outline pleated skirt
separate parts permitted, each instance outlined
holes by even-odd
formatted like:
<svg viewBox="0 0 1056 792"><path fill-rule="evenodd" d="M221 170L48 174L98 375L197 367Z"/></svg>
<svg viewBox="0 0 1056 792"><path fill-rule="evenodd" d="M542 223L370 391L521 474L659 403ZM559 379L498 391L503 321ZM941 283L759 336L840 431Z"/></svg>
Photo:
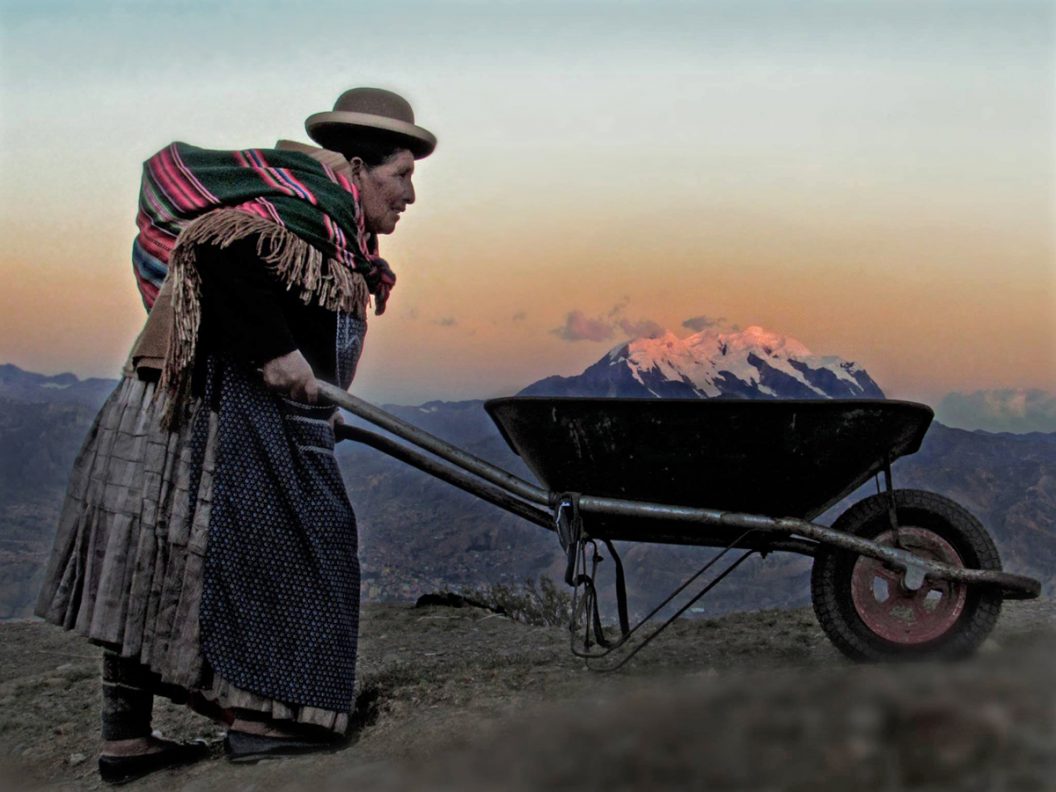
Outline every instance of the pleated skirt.
<svg viewBox="0 0 1056 792"><path fill-rule="evenodd" d="M279 701L238 688L215 674L202 657L199 621L217 447L217 415L210 412L208 437L200 470L192 471L191 432L200 411L209 409L201 400L191 405L191 415L174 432L161 428L162 399L154 399L155 384L131 376L124 378L102 407L76 460L36 609L37 615L141 663L160 676L161 682L199 693L225 707L247 709L275 718L319 726L338 732L347 730L349 713Z"/></svg>

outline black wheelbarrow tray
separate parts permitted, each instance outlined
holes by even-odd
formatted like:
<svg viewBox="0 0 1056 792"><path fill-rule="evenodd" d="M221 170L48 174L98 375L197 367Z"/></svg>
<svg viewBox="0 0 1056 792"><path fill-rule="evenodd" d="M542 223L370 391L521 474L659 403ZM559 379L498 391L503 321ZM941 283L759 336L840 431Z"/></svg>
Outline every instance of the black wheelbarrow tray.
<svg viewBox="0 0 1056 792"><path fill-rule="evenodd" d="M663 609L676 612L625 655L623 662L751 555L783 550L812 557L811 596L820 624L835 645L850 658L866 660L965 655L979 646L995 624L1003 599L1032 599L1040 593L1039 581L1002 571L995 544L977 519L957 503L938 494L892 487L891 462L918 450L934 414L926 405L890 400L698 400L514 397L491 400L484 405L508 443L543 485L533 484L445 442L331 385L319 383L321 396L387 432L382 434L356 426L339 426L338 437L364 443L556 533L567 558L566 581L573 586L573 651L589 658L607 655ZM623 571L613 541L648 542L722 548L707 564L633 628L629 627ZM599 616L595 577L601 546L614 560L619 636L608 635ZM852 505L828 527L810 521L875 476L878 492ZM582 642L577 637L583 613Z"/></svg>

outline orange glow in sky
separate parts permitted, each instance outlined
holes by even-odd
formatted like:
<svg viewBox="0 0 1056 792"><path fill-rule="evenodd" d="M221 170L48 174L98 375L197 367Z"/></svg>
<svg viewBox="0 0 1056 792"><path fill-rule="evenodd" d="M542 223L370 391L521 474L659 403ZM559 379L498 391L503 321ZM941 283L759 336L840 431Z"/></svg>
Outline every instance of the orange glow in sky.
<svg viewBox="0 0 1056 792"><path fill-rule="evenodd" d="M216 149L266 145L281 137L306 140L300 123L353 84L382 85L404 93L440 142L435 155L417 165L417 199L381 250L400 277L387 314L372 321L356 389L376 401L479 398L515 391L543 376L580 372L622 339L567 341L555 333L570 312L651 322L686 335L682 321L701 314L741 327L755 324L797 338L817 354L835 354L862 364L889 396L935 401L950 391L1008 387L1056 389L1056 175L1052 6L995 2L968 6L946 3L756 3L554 4L362 3L356 29L379 32L337 43L294 3L274 2L250 19L209 4L172 8L87 2L5 6L2 13L2 217L0 221L0 360L39 371L115 377L144 316L132 280L129 257L140 162L173 138Z"/></svg>

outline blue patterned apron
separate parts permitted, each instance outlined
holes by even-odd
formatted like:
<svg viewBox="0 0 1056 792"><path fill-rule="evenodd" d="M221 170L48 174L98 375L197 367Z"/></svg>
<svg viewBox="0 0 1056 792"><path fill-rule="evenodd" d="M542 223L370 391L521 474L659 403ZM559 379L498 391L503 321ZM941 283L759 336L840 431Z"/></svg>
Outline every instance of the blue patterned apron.
<svg viewBox="0 0 1056 792"><path fill-rule="evenodd" d="M318 707L338 713L352 710L358 630L360 581L355 518L334 455L334 433L329 423L334 407L298 403L266 391L256 373L224 359L209 359L205 396L216 418L216 459L200 615L202 652L214 673L234 686L281 702ZM351 383L362 347L366 323L347 314L338 314L336 346L337 383L345 389ZM203 459L210 411L202 410L196 428L196 459Z"/></svg>

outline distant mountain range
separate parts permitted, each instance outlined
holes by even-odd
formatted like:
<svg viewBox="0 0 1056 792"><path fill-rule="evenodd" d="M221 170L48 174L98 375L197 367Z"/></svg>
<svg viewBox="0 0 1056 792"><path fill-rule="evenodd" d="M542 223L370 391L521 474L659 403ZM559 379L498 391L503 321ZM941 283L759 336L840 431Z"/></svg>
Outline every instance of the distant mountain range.
<svg viewBox="0 0 1056 792"><path fill-rule="evenodd" d="M75 404L93 408L99 407L116 385L116 380L100 378L80 379L72 373L64 373L51 376L26 371L12 364L0 364L0 398L34 403Z"/></svg>
<svg viewBox="0 0 1056 792"><path fill-rule="evenodd" d="M563 563L554 535L371 449L344 442L337 453L360 524L364 596L373 600L409 599L425 592L498 582L515 583L544 574L558 575ZM521 395L578 395L697 398L882 398L882 391L862 367L838 358L815 356L795 340L755 327L736 333L703 332L682 340L670 334L621 344L575 377L549 377L524 388ZM79 380L71 374L47 377L4 364L0 371L0 617L28 615L51 540L67 474L94 414L115 383L108 380ZM934 423L919 453L895 462L895 485L932 490L950 496L977 515L992 532L1008 569L1042 578L1050 594L1056 590L1056 434L996 434L951 429ZM701 604L705 612L805 604L808 598L809 559L778 554L744 565ZM505 444L478 400L384 407L416 425L527 479L531 474ZM635 544L620 549L628 569L633 604L641 608L656 601L705 558L709 550ZM824 523L865 492L865 488L819 519Z"/></svg>

